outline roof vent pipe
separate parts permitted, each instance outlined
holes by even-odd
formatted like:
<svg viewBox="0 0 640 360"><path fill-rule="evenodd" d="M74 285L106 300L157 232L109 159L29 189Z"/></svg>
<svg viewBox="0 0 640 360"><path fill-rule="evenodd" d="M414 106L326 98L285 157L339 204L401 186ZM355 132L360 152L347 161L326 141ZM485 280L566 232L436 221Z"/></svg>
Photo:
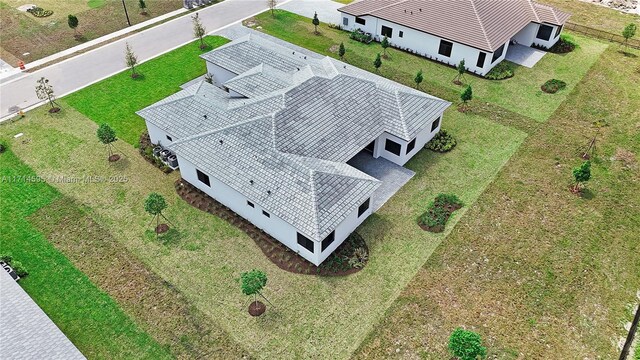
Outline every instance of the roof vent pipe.
<svg viewBox="0 0 640 360"><path fill-rule="evenodd" d="M223 144L223 140L221 138L219 141L220 144Z"/></svg>
<svg viewBox="0 0 640 360"><path fill-rule="evenodd" d="M207 114L203 115L204 119L206 120L207 118Z"/></svg>
<svg viewBox="0 0 640 360"><path fill-rule="evenodd" d="M253 185L254 183L254 181L253 180L249 180L250 184Z"/></svg>
<svg viewBox="0 0 640 360"><path fill-rule="evenodd" d="M271 191L269 190L267 190L267 194L270 195L271 195Z"/></svg>

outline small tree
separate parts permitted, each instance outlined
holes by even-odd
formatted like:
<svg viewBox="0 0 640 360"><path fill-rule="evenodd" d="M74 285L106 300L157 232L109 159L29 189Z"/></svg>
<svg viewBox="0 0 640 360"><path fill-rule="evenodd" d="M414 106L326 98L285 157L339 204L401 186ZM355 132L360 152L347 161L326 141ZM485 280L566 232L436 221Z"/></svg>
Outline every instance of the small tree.
<svg viewBox="0 0 640 360"><path fill-rule="evenodd" d="M138 63L138 61L137 56L136 56L128 42L126 43L125 52L125 61L126 65L130 68L132 72L131 75L132 78L136 78L139 76L136 72L135 67Z"/></svg>
<svg viewBox="0 0 640 360"><path fill-rule="evenodd" d="M458 85L462 84L462 80L464 76L466 69L465 65L465 61L463 58L456 67L457 71L457 74L453 81L454 83Z"/></svg>
<svg viewBox="0 0 640 360"><path fill-rule="evenodd" d="M572 190L575 192L579 192L585 182L589 181L591 177L591 172L590 168L592 163L588 160L581 164L581 166L574 168L572 172L576 183Z"/></svg>
<svg viewBox="0 0 640 360"><path fill-rule="evenodd" d="M465 106L468 101L472 100L473 95L471 85L468 85L462 92L460 96L460 97L462 101Z"/></svg>
<svg viewBox="0 0 640 360"><path fill-rule="evenodd" d="M320 24L320 22L317 15L317 12L314 12L314 16L312 20L312 24L314 25L314 34L317 35L319 34L318 29L317 29Z"/></svg>
<svg viewBox="0 0 640 360"><path fill-rule="evenodd" d="M381 46L383 49L383 55L386 59L387 57L387 49L389 48L390 44L389 40L387 36L384 36L381 42Z"/></svg>
<svg viewBox="0 0 640 360"><path fill-rule="evenodd" d="M484 346L483 348L480 335L472 331L465 330L461 328L457 328L450 336L448 347L451 353L460 360L471 360L484 359L488 350Z"/></svg>
<svg viewBox="0 0 640 360"><path fill-rule="evenodd" d="M139 0L138 5L141 11L140 15L147 15L147 6L145 0Z"/></svg>
<svg viewBox="0 0 640 360"><path fill-rule="evenodd" d="M272 17L276 18L275 17L275 9L277 6L277 0L267 0L267 4L271 12Z"/></svg>
<svg viewBox="0 0 640 360"><path fill-rule="evenodd" d="M112 159L113 153L112 147L114 142L117 141L115 130L105 123L104 123L99 126L97 132L97 136L100 142L106 145L108 149L108 155L110 160Z"/></svg>
<svg viewBox="0 0 640 360"><path fill-rule="evenodd" d="M422 70L419 70L416 75L414 79L414 82L416 83L416 87L418 90L421 83L425 79L423 78L423 74Z"/></svg>
<svg viewBox="0 0 640 360"><path fill-rule="evenodd" d="M41 100L47 100L51 108L49 110L50 113L58 112L61 109L56 105L58 105L55 101L56 97L53 88L49 83L49 80L43 77L37 80L36 91L37 97Z"/></svg>
<svg viewBox="0 0 640 360"><path fill-rule="evenodd" d="M192 18L193 30L194 36L200 40L200 49L202 50L206 48L206 44L204 42L204 37L206 34L206 29L202 23L199 17L199 13L196 13Z"/></svg>
<svg viewBox="0 0 640 360"><path fill-rule="evenodd" d="M162 213L167 207L165 199L159 194L154 192L150 194L145 201L144 207L146 212L154 216L153 217L150 223L155 219L156 221L156 236L159 232L160 226L159 222L161 217L168 221L168 220Z"/></svg>
<svg viewBox="0 0 640 360"><path fill-rule="evenodd" d="M254 306L257 306L257 296L259 295L263 298L268 302L269 302L264 296L261 292L266 285L267 281L267 277L264 272L256 269L241 274L241 287L243 294L249 296L253 296L254 300Z"/></svg>
<svg viewBox="0 0 640 360"><path fill-rule="evenodd" d="M634 23L629 23L624 29L622 33L622 37L623 36L625 40L624 41L625 48L629 47L628 46L628 40L635 36L637 28L637 25Z"/></svg>
<svg viewBox="0 0 640 360"><path fill-rule="evenodd" d="M378 53L373 63L376 70L377 71L379 72L379 68L381 67L382 63L381 57L380 53Z"/></svg>
<svg viewBox="0 0 640 360"><path fill-rule="evenodd" d="M339 48L338 54L341 60L343 60L344 56L346 52L346 50L343 42L341 42Z"/></svg>
<svg viewBox="0 0 640 360"><path fill-rule="evenodd" d="M79 24L79 22L78 18L74 15L68 15L68 26L72 29L74 30L74 36L77 37L78 37L77 28Z"/></svg>

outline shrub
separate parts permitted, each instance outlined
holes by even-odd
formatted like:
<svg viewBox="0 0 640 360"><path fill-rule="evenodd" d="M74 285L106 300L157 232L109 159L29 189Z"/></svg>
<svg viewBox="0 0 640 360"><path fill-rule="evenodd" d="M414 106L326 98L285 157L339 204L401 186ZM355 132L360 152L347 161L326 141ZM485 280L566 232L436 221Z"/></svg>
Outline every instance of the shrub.
<svg viewBox="0 0 640 360"><path fill-rule="evenodd" d="M31 8L26 11L30 13L34 16L40 18L51 16L54 12L50 10L44 10L44 9L40 7L35 6Z"/></svg>
<svg viewBox="0 0 640 360"><path fill-rule="evenodd" d="M486 357L487 349L482 344L480 335L472 331L465 330L458 327L450 336L448 347L452 354L460 360L477 360L478 358L482 359Z"/></svg>
<svg viewBox="0 0 640 360"><path fill-rule="evenodd" d="M365 266L368 259L368 250L363 247L359 247L357 248L356 248L352 255L349 259L348 264L349 262L350 267L359 269L364 267Z"/></svg>
<svg viewBox="0 0 640 360"><path fill-rule="evenodd" d="M0 254L0 261L4 262L10 266L16 273L20 278L24 277L28 275L28 272L21 262L14 260L12 256L9 254L4 253L6 254ZM4 269L0 269L0 271L4 271Z"/></svg>
<svg viewBox="0 0 640 360"><path fill-rule="evenodd" d="M433 151L444 153L452 150L457 144L456 139L448 132L444 129L441 129L424 147Z"/></svg>
<svg viewBox="0 0 640 360"><path fill-rule="evenodd" d="M435 232L439 232L443 231L447 221L453 212L463 206L462 201L454 194L443 194L441 193L436 196L434 200L429 205L426 212L422 214L419 220L420 224L427 227L429 231Z"/></svg>
<svg viewBox="0 0 640 360"><path fill-rule="evenodd" d="M463 205L462 201L454 194L449 194L439 193L434 200L434 205L439 206L446 207L444 206L460 207Z"/></svg>
<svg viewBox="0 0 640 360"><path fill-rule="evenodd" d="M514 76L514 70L512 65L505 61L502 61L492 69L484 77L491 80L500 80L510 78Z"/></svg>
<svg viewBox="0 0 640 360"><path fill-rule="evenodd" d="M359 29L356 29L350 33L350 39L364 43L369 44L373 39L371 35Z"/></svg>
<svg viewBox="0 0 640 360"><path fill-rule="evenodd" d="M554 53L559 53L559 54L572 52L578 45L574 38L569 35L562 34L559 40L547 51Z"/></svg>
<svg viewBox="0 0 640 360"><path fill-rule="evenodd" d="M3 141L0 141L0 154L1 154L6 151L7 147Z"/></svg>
<svg viewBox="0 0 640 360"><path fill-rule="evenodd" d="M541 90L547 93L551 93L552 94L557 92L565 88L567 84L563 81L556 79L552 79L547 81L541 86Z"/></svg>

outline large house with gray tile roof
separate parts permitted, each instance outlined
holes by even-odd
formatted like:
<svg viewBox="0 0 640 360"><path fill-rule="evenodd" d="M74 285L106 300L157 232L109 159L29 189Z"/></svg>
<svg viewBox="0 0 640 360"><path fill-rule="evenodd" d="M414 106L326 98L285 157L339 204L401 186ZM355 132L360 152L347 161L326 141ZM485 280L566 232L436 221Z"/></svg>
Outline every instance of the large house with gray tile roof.
<svg viewBox="0 0 640 360"><path fill-rule="evenodd" d="M341 25L344 29L351 30L359 29L372 35L379 40L386 35L392 46L410 51L425 57L454 66L464 59L468 71L484 76L501 61L505 58L510 45L517 44L530 47L550 48L557 42L564 25L570 15L555 8L528 0L360 0L338 9L341 14Z"/></svg>
<svg viewBox="0 0 640 360"><path fill-rule="evenodd" d="M327 57L308 56L251 34L203 55L213 81L201 81L137 113L145 119L151 141L175 152L184 179L234 211L314 264L319 265L371 214L370 198L381 182L346 163L349 159L368 149L374 158L382 157L402 166L439 131L443 112L450 103Z"/></svg>

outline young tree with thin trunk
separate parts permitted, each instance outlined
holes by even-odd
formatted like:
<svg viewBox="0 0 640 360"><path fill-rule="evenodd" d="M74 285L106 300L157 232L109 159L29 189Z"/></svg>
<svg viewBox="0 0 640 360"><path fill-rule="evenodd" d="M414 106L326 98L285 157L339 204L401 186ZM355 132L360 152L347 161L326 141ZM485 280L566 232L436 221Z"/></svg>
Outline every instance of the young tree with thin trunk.
<svg viewBox="0 0 640 360"><path fill-rule="evenodd" d="M341 60L343 60L344 56L346 52L346 50L343 42L341 42L339 48L338 54Z"/></svg>
<svg viewBox="0 0 640 360"><path fill-rule="evenodd" d="M379 72L379 68L380 68L382 64L381 55L382 54L378 53L373 63L376 70L377 71Z"/></svg>
<svg viewBox="0 0 640 360"><path fill-rule="evenodd" d="M317 35L319 34L318 29L319 24L320 26L320 22L317 15L317 12L315 12L312 21L313 26L314 24L314 34Z"/></svg>
<svg viewBox="0 0 640 360"><path fill-rule="evenodd" d="M74 15L68 15L68 26L72 29L74 30L74 36L77 37L78 37L77 28L79 24L79 22L78 18Z"/></svg>
<svg viewBox="0 0 640 360"><path fill-rule="evenodd" d="M419 89L420 84L422 83L424 79L423 76L423 71L421 70L419 70L416 75L414 79L414 81L416 84L416 89Z"/></svg>
<svg viewBox="0 0 640 360"><path fill-rule="evenodd" d="M637 28L637 25L634 23L629 23L624 29L622 33L622 37L623 36L625 40L624 41L625 49L629 48L628 47L628 40L635 36Z"/></svg>
<svg viewBox="0 0 640 360"><path fill-rule="evenodd" d="M457 71L457 74L453 81L454 83L458 85L462 84L462 82L466 69L465 65L465 61L463 58L456 67Z"/></svg>
<svg viewBox="0 0 640 360"><path fill-rule="evenodd" d="M275 10L277 6L277 0L267 0L267 4L270 10L272 17L276 18L275 17Z"/></svg>
<svg viewBox="0 0 640 360"><path fill-rule="evenodd" d="M259 295L263 298L268 302L270 302L266 298L261 292L266 285L267 281L267 277L265 273L261 270L253 269L252 271L241 273L241 287L243 294L249 296L253 296L254 300L254 307L257 308L258 306L257 296Z"/></svg>
<svg viewBox="0 0 640 360"><path fill-rule="evenodd" d="M193 17L192 15L193 30L194 36L200 40L200 49L203 50L207 47L205 43L204 42L204 37L206 34L206 29L202 23L199 17L199 13L196 13Z"/></svg>
<svg viewBox="0 0 640 360"><path fill-rule="evenodd" d="M59 105L55 102L56 98L52 85L49 84L49 80L43 77L37 80L36 91L37 97L41 100L47 100L51 108L49 110L50 113L54 113L60 111L60 108L56 105Z"/></svg>
<svg viewBox="0 0 640 360"><path fill-rule="evenodd" d="M141 11L140 15L147 15L147 6L145 0L139 0L139 1L138 5Z"/></svg>
<svg viewBox="0 0 640 360"><path fill-rule="evenodd" d="M462 100L464 105L466 105L468 101L472 100L473 96L471 85L468 85L463 91L460 96L461 100Z"/></svg>
<svg viewBox="0 0 640 360"><path fill-rule="evenodd" d="M150 194L145 201L144 207L146 212L154 216L151 221L156 220L156 226L155 230L157 239L160 228L160 216L169 222L168 220L162 213L167 207L165 199L159 194L154 192Z"/></svg>
<svg viewBox="0 0 640 360"><path fill-rule="evenodd" d="M131 69L131 77L135 79L139 76L136 72L135 67L138 63L138 61L137 56L136 56L128 42L127 41L125 48L125 62L127 66Z"/></svg>
<svg viewBox="0 0 640 360"><path fill-rule="evenodd" d="M383 49L383 57L386 58L387 58L387 49L389 48L390 44L389 40L387 36L384 36L381 42L381 46Z"/></svg>
<svg viewBox="0 0 640 360"><path fill-rule="evenodd" d="M591 176L591 163L588 159L587 161L583 162L580 167L574 168L572 172L576 183L572 189L574 193L578 193L582 188L586 182L590 180Z"/></svg>
<svg viewBox="0 0 640 360"><path fill-rule="evenodd" d="M99 126L97 132L97 136L100 142L107 146L108 152L108 158L111 162L113 158L113 143L118 140L116 136L115 130L105 123L104 123Z"/></svg>

